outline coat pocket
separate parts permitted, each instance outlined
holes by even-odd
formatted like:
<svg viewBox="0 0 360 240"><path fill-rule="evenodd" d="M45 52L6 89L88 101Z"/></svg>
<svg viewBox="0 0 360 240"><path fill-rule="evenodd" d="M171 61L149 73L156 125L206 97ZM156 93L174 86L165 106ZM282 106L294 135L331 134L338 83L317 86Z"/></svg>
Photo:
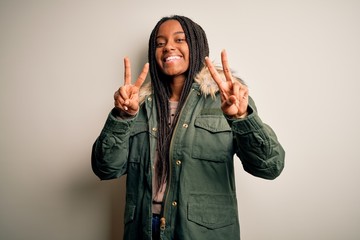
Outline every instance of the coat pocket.
<svg viewBox="0 0 360 240"><path fill-rule="evenodd" d="M237 200L230 196L214 195L193 195L188 204L188 220L206 228L211 229L216 229L225 227L233 224L237 222L237 208L236 203L233 203ZM214 201L217 200L217 202Z"/></svg>
<svg viewBox="0 0 360 240"><path fill-rule="evenodd" d="M195 125L195 133L194 137L192 153L192 157L194 158L211 161L220 162L224 162L228 159L229 155L233 153L233 136L229 125L224 116L220 115L201 115L196 118L194 125Z"/></svg>

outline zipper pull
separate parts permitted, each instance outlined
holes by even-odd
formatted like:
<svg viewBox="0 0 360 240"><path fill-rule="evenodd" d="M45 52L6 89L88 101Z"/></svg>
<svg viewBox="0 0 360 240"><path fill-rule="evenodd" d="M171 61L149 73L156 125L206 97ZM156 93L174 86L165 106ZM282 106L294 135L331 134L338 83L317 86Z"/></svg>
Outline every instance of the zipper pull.
<svg viewBox="0 0 360 240"><path fill-rule="evenodd" d="M160 228L161 230L165 230L166 221L165 217L162 217L160 220Z"/></svg>

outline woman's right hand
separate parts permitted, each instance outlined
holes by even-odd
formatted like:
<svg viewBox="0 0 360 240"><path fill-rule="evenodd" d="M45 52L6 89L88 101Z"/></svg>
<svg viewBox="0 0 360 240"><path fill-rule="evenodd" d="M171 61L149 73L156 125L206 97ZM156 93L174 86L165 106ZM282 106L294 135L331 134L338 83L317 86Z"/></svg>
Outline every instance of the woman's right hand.
<svg viewBox="0 0 360 240"><path fill-rule="evenodd" d="M117 90L114 95L114 104L116 109L127 114L132 116L136 115L139 110L139 90L141 86L144 82L146 78L149 69L149 65L147 62L143 67L142 71L134 84L131 83L131 68L130 61L126 56L124 59L124 85Z"/></svg>

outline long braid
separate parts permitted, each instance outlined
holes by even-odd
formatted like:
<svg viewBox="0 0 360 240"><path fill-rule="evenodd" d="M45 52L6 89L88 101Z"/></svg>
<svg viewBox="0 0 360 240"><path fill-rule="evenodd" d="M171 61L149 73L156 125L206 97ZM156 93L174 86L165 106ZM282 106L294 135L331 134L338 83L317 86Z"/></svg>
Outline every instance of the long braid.
<svg viewBox="0 0 360 240"><path fill-rule="evenodd" d="M204 30L197 24L190 19L183 16L175 15L170 17L164 17L157 23L150 36L149 42L148 59L150 66L150 73L155 99L156 109L157 113L158 127L157 150L158 150L158 163L156 167L158 176L157 188L161 187L161 184L167 181L169 169L169 151L171 138L175 124L168 126L169 116L169 99L171 95L170 81L167 81L168 76L164 75L158 67L155 59L156 43L156 36L159 28L162 23L168 20L177 20L181 25L184 31L189 49L190 54L189 67L186 80L184 84L173 123L177 122L181 110L191 89L194 77L204 66L204 58L209 55L209 51L208 42Z"/></svg>

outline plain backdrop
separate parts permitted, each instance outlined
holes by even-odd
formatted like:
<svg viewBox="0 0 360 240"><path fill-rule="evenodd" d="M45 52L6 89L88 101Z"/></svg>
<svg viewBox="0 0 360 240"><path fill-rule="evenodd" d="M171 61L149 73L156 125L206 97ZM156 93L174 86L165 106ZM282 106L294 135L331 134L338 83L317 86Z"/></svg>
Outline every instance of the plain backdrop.
<svg viewBox="0 0 360 240"><path fill-rule="evenodd" d="M0 239L5 240L109 240L122 239L125 178L109 181L100 181L92 172L90 165L91 146L101 130L108 113L113 106L113 94L123 82L123 56L130 56L135 77L147 60L147 42L152 28L161 17L176 14L186 15L201 25L206 31L210 46L210 58L219 63L221 50L226 48L231 67L248 83L251 96L255 99L262 120L272 126L286 151L286 166L281 176L273 181L256 178L244 172L239 159L235 158L237 188L242 240L302 240L317 239L336 240L340 239L355 240L360 239L360 175L360 126L359 88L360 74L360 0L242 0L202 1L76 0L0 0L0 228Z"/></svg>

